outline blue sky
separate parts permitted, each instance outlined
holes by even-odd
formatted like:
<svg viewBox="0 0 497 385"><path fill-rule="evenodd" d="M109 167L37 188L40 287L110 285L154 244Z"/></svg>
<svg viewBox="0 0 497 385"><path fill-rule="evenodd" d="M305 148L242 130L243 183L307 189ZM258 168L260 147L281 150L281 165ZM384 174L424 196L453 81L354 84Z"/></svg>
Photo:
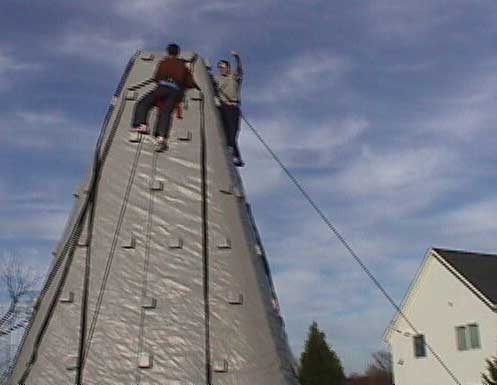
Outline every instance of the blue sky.
<svg viewBox="0 0 497 385"><path fill-rule="evenodd" d="M314 1L270 0L257 2L170 0L73 1L2 0L0 19L0 129L2 148L0 155L0 255L15 252L45 270L73 202L72 194L88 169L92 151L105 110L127 60L138 48L161 50L171 40L216 62L234 48L240 51L246 67L243 109L396 299L400 301L427 249L432 246L491 252L497 252L496 144L497 98L497 5L496 1L430 0L342 0ZM299 354L309 325L316 318L342 359L348 372L363 370L371 352L382 348L382 335L393 311L267 156L248 130L242 131L241 146L247 166L242 173L270 259L293 350Z"/></svg>

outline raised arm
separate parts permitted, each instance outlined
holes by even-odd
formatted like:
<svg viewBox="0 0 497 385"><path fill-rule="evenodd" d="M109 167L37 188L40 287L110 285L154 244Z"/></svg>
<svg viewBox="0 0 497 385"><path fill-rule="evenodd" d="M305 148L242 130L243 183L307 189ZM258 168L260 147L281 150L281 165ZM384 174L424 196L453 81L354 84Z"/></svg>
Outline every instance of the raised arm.
<svg viewBox="0 0 497 385"><path fill-rule="evenodd" d="M237 78L241 80L243 77L243 69L240 56L238 52L234 50L232 52L231 50L231 55L235 58L236 64L236 70L235 74L237 77Z"/></svg>

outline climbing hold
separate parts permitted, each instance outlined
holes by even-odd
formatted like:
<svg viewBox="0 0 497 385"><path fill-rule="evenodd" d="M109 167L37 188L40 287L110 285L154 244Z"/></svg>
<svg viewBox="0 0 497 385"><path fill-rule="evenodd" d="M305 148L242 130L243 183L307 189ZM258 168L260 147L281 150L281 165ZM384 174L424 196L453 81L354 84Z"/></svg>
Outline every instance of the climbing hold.
<svg viewBox="0 0 497 385"><path fill-rule="evenodd" d="M142 308L145 309L155 309L157 306L157 299L155 298L148 297L144 297L142 303Z"/></svg>
<svg viewBox="0 0 497 385"><path fill-rule="evenodd" d="M215 360L213 363L212 367L214 372L223 373L229 372L228 371L229 368L228 361L225 359L221 360Z"/></svg>
<svg viewBox="0 0 497 385"><path fill-rule="evenodd" d="M85 237L85 239L79 239L77 245L79 247L88 247L88 241Z"/></svg>
<svg viewBox="0 0 497 385"><path fill-rule="evenodd" d="M231 241L228 237L222 236L224 237L220 237L217 242L217 248L220 249L231 249Z"/></svg>
<svg viewBox="0 0 497 385"><path fill-rule="evenodd" d="M74 292L69 292L66 297L61 297L60 300L61 303L73 303L74 301Z"/></svg>
<svg viewBox="0 0 497 385"><path fill-rule="evenodd" d="M177 131L177 139L180 141L189 141L192 139L192 135L191 131L185 129L181 129Z"/></svg>
<svg viewBox="0 0 497 385"><path fill-rule="evenodd" d="M77 370L79 365L78 364L78 356L74 355L71 355L66 357L65 362L66 370L70 371Z"/></svg>
<svg viewBox="0 0 497 385"><path fill-rule="evenodd" d="M162 191L164 187L163 181L159 180L154 180L151 185L150 188L152 191Z"/></svg>
<svg viewBox="0 0 497 385"><path fill-rule="evenodd" d="M126 96L125 99L128 100L133 101L131 100L136 100L138 96L138 92L131 90L127 90Z"/></svg>
<svg viewBox="0 0 497 385"><path fill-rule="evenodd" d="M145 54L141 56L141 60L146 61L153 61L154 59L155 58L153 54Z"/></svg>
<svg viewBox="0 0 497 385"><path fill-rule="evenodd" d="M134 131L130 131L129 136L129 142L134 143L139 143L141 140L141 134L138 132Z"/></svg>
<svg viewBox="0 0 497 385"><path fill-rule="evenodd" d="M227 301L229 304L236 305L242 305L243 303L243 294L237 293L230 293L229 295L228 293Z"/></svg>
<svg viewBox="0 0 497 385"><path fill-rule="evenodd" d="M127 249L134 249L136 246L136 239L134 235L134 234L131 233L128 238L124 240L122 244L122 248Z"/></svg>
<svg viewBox="0 0 497 385"><path fill-rule="evenodd" d="M183 246L183 241L181 238L177 237L171 237L169 238L168 247L171 249L181 249Z"/></svg>
<svg viewBox="0 0 497 385"><path fill-rule="evenodd" d="M153 357L150 353L146 352L141 352L139 355L138 363L138 367L142 369L152 368L153 364Z"/></svg>

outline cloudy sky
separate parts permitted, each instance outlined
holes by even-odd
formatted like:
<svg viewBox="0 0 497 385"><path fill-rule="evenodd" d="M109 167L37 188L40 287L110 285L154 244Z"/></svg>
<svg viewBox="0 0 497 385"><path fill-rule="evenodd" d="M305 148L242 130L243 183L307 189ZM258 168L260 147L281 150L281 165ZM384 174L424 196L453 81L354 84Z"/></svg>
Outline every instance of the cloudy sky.
<svg viewBox="0 0 497 385"><path fill-rule="evenodd" d="M302 182L396 300L400 300L429 246L497 252L496 142L497 102L497 3L493 0L332 0L318 1L270 0L248 1L140 0L76 1L0 0L0 144L0 255L15 253L45 270L73 202L72 194L90 164L91 154L105 110L128 58L139 48L161 50L171 40L214 61L227 55L233 47L240 51L246 67L243 110ZM309 323L317 319L349 372L364 370L371 352L383 348L382 334L394 312L286 179L246 128L241 135L241 146L247 166L242 173L270 259L293 350L300 354Z"/></svg>

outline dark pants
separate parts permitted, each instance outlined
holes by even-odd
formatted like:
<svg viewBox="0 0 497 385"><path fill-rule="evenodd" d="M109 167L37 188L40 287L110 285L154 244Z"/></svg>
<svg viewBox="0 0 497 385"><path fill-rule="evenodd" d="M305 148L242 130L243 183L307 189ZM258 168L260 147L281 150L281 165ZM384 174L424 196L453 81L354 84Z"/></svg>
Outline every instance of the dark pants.
<svg viewBox="0 0 497 385"><path fill-rule="evenodd" d="M240 152L238 146L237 140L239 132L240 126L240 110L238 106L234 106L222 104L219 108L223 122L224 130L226 138L227 145L233 148L233 156L241 159Z"/></svg>
<svg viewBox="0 0 497 385"><path fill-rule="evenodd" d="M155 135L163 137L168 137L170 128L171 115L175 107L181 100L183 93L181 90L166 86L161 85L154 90L147 94L141 99L138 102L135 107L133 122L133 127L137 127L142 124L147 124L147 116L149 111L161 100L163 100L163 104L159 112Z"/></svg>

